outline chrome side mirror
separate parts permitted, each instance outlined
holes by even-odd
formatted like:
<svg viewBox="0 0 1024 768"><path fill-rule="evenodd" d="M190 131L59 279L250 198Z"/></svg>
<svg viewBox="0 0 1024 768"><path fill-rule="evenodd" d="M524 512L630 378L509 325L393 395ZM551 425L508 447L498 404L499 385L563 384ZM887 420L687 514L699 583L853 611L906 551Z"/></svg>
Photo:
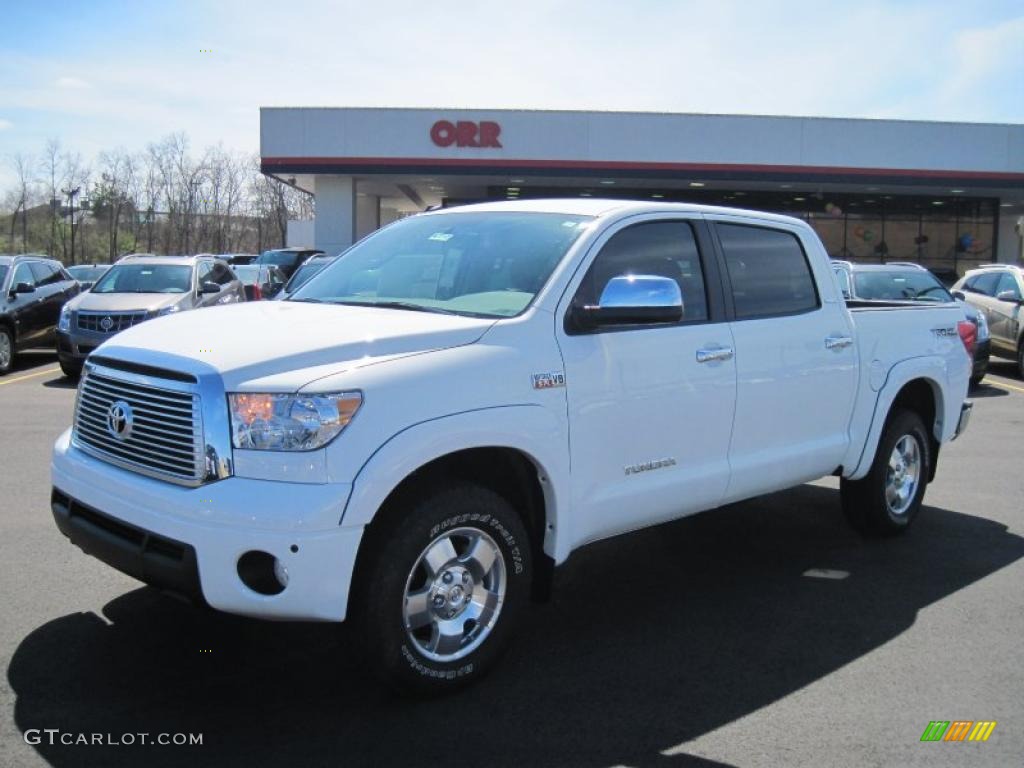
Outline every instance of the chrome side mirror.
<svg viewBox="0 0 1024 768"><path fill-rule="evenodd" d="M602 292L597 306L577 306L572 313L573 322L578 330L592 330L601 326L669 324L680 321L683 316L684 304L681 290L677 282L670 278L653 275L622 275L610 279Z"/></svg>

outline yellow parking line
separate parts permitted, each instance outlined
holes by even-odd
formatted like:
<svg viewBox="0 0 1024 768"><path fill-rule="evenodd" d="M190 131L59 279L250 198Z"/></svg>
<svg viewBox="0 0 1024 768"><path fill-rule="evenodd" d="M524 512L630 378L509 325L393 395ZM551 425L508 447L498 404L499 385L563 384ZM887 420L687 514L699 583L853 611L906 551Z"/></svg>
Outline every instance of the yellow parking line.
<svg viewBox="0 0 1024 768"><path fill-rule="evenodd" d="M994 381L990 378L986 379L985 383L994 386L1011 390L1022 393L1024 393L1024 388L1018 387L1013 385L1007 384L1000 382Z"/></svg>
<svg viewBox="0 0 1024 768"><path fill-rule="evenodd" d="M0 381L0 386L4 386L15 383L19 381L35 377L58 372L61 369L58 367L28 374L11 379Z"/></svg>

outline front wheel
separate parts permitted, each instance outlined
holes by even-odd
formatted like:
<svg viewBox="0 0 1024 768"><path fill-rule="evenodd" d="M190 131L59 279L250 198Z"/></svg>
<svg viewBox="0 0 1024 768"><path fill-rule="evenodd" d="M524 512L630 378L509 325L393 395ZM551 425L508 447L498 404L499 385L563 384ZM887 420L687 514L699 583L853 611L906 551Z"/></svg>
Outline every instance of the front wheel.
<svg viewBox="0 0 1024 768"><path fill-rule="evenodd" d="M518 513L503 497L486 488L462 484L433 490L391 505L367 533L365 558L360 561L353 597L353 623L373 671L393 686L405 692L433 695L458 689L484 675L504 650L529 594L532 571L528 538Z"/></svg>
<svg viewBox="0 0 1024 768"><path fill-rule="evenodd" d="M871 469L862 480L841 480L840 486L842 507L845 515L853 527L868 535L894 535L904 532L914 520L921 506L932 460L930 443L924 422L916 412L900 409L891 414L882 433Z"/></svg>
<svg viewBox="0 0 1024 768"><path fill-rule="evenodd" d="M1018 374L1024 380L1024 338L1022 338L1018 345L1017 364Z"/></svg>
<svg viewBox="0 0 1024 768"><path fill-rule="evenodd" d="M65 377L73 381L77 381L81 375L83 367L81 363L67 362L63 360L59 360L59 365Z"/></svg>

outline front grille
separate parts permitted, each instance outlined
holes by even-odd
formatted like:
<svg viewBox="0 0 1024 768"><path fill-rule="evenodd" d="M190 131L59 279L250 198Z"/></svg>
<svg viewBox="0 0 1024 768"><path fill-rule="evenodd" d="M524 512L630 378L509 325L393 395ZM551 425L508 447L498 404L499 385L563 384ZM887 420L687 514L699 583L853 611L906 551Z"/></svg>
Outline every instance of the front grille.
<svg viewBox="0 0 1024 768"><path fill-rule="evenodd" d="M117 313L89 312L79 311L77 317L78 329L101 333L116 333L131 327L146 319L146 312L141 311L137 312Z"/></svg>
<svg viewBox="0 0 1024 768"><path fill-rule="evenodd" d="M134 471L188 485L198 485L204 477L205 461L202 450L202 429L199 398L194 393L162 388L115 378L87 369L80 384L75 416L75 438L78 445L97 457ZM110 427L111 406L119 402L127 403L131 412L131 424L126 437L117 437Z"/></svg>

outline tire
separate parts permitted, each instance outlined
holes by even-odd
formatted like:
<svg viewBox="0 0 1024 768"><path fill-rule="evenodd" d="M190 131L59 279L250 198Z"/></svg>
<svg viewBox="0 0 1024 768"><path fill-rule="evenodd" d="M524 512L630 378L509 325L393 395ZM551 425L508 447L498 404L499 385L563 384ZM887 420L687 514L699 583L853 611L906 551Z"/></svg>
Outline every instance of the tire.
<svg viewBox="0 0 1024 768"><path fill-rule="evenodd" d="M982 372L982 374L975 375L970 378L970 386L973 387L979 386L986 374Z"/></svg>
<svg viewBox="0 0 1024 768"><path fill-rule="evenodd" d="M890 536L905 532L916 518L921 506L933 459L929 437L924 422L916 412L900 409L891 413L881 436L871 469L863 479L853 481L841 479L840 489L843 512L852 526L863 534L877 536ZM896 447L900 445L900 456L896 454Z"/></svg>
<svg viewBox="0 0 1024 768"><path fill-rule="evenodd" d="M359 644L371 671L400 692L428 696L448 693L476 681L492 667L507 646L530 593L532 577L531 547L519 513L502 497L489 489L469 484L459 484L410 495L390 505L366 533L353 588L352 618Z"/></svg>
<svg viewBox="0 0 1024 768"><path fill-rule="evenodd" d="M1020 378L1024 379L1024 338L1018 343L1017 362L1017 373Z"/></svg>
<svg viewBox="0 0 1024 768"><path fill-rule="evenodd" d="M14 364L15 352L13 337L8 329L4 327L0 327L0 376L9 373Z"/></svg>
<svg viewBox="0 0 1024 768"><path fill-rule="evenodd" d="M77 381L81 375L83 367L81 363L66 362L60 359L59 364L64 376L73 381Z"/></svg>

